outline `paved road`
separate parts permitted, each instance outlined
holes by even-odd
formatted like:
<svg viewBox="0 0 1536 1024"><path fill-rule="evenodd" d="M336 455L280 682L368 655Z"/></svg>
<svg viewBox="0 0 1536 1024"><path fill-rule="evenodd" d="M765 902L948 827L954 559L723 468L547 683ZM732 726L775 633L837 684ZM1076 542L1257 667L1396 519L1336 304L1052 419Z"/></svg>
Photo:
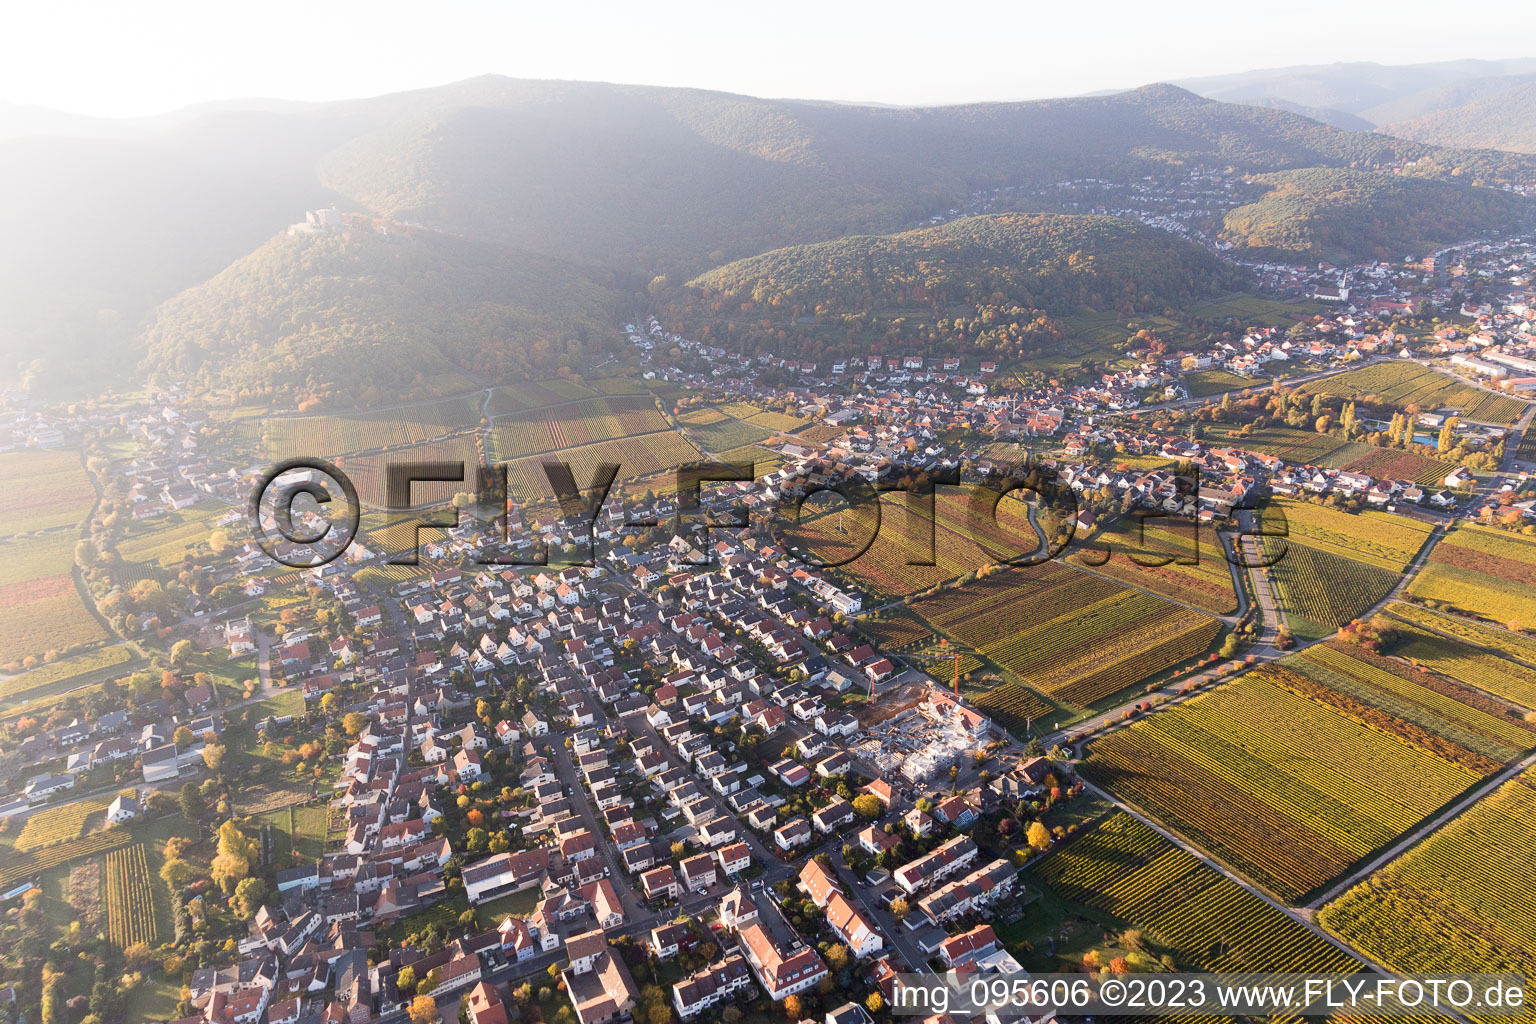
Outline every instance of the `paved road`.
<svg viewBox="0 0 1536 1024"><path fill-rule="evenodd" d="M872 888L853 872L842 855L840 843L828 852L839 876L862 910L875 922L887 941L887 945L895 950L912 971L927 970L927 959L912 939L911 935L882 904Z"/></svg>
<svg viewBox="0 0 1536 1024"><path fill-rule="evenodd" d="M599 854L604 859L609 871L609 878L619 895L627 916L635 925L648 927L658 922L659 916L641 901L616 855L615 850L593 808L586 790L571 759L570 754L559 741L550 745L557 776L571 798L578 814L589 831L596 838Z"/></svg>

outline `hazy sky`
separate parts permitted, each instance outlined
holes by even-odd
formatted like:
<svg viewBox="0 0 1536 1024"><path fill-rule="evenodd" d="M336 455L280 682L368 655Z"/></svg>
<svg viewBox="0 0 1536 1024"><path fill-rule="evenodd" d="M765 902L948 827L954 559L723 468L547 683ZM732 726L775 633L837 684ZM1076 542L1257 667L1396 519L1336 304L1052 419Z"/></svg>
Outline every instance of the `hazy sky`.
<svg viewBox="0 0 1536 1024"><path fill-rule="evenodd" d="M1285 65L1357 60L1404 63L1471 57L1529 56L1536 11L1530 0L1373 0L1288 0L1260 5L1231 0L1113 0L1037 2L773 0L767 3L713 2L402 2L398 0L261 0L249 3L165 0L10 3L0 28L0 99L105 116L153 114L200 101L255 97L328 100L434 85L483 73L705 87L758 95L901 103L930 103L1068 95L1170 79Z"/></svg>

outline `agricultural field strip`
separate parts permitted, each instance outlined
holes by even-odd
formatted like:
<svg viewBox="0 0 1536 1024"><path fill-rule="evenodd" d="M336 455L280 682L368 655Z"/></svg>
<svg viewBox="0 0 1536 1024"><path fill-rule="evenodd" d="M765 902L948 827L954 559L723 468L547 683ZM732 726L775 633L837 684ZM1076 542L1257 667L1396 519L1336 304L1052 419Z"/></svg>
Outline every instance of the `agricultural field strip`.
<svg viewBox="0 0 1536 1024"><path fill-rule="evenodd" d="M661 432L671 429L652 398L645 396L597 396L499 415L490 424L492 459L496 462L607 441Z"/></svg>
<svg viewBox="0 0 1536 1024"><path fill-rule="evenodd" d="M1032 869L1035 878L1067 900L1095 909L1145 930L1176 951L1183 962L1201 970L1282 970L1320 972L1359 970L1359 960L1284 909L1248 889L1125 812L1118 812L1053 852Z"/></svg>
<svg viewBox="0 0 1536 1024"><path fill-rule="evenodd" d="M1218 619L1057 562L994 576L915 603L912 608L935 628L978 652L1048 695L1079 706L1089 705L1152 673L1204 651L1219 628ZM1018 624L1023 617L1036 620L1021 629Z"/></svg>
<svg viewBox="0 0 1536 1024"><path fill-rule="evenodd" d="M1536 708L1536 672L1517 663L1433 634L1408 627L1412 632L1409 640L1399 645L1397 653L1449 678L1528 708Z"/></svg>
<svg viewBox="0 0 1536 1024"><path fill-rule="evenodd" d="M1525 971L1536 944L1536 813L1536 795L1529 772L1507 780L1494 791L1317 913L1322 926L1396 972Z"/></svg>
<svg viewBox="0 0 1536 1024"><path fill-rule="evenodd" d="M1283 518L1288 530L1286 539L1400 574L1411 564L1433 531L1432 525L1390 514L1368 510L1355 514L1341 512L1304 502L1280 501L1271 506L1280 516L1265 515L1266 528L1274 525L1272 518Z"/></svg>
<svg viewBox="0 0 1536 1024"><path fill-rule="evenodd" d="M907 498L898 494L881 496L880 528L874 542L858 557L833 571L855 578L868 591L889 597L900 597L944 583L992 564L1001 556L1013 556L1038 550L1039 538L1026 515L1018 516L1024 504L1014 501L999 504L997 521L978 524L960 496L936 500L933 520L922 514L908 514ZM838 561L853 553L854 536L845 537L830 533L842 520L838 512L830 511L807 517L790 531L803 537L804 545L828 561ZM856 513L854 527L858 532L874 528L873 515ZM933 529L932 565L910 565L912 558L929 558L929 523ZM1009 525L1028 531L1026 546L1008 529Z"/></svg>
<svg viewBox="0 0 1536 1024"><path fill-rule="evenodd" d="M1440 613L1406 602L1394 602L1384 610L1391 616L1429 631L1470 644L1492 648L1504 656L1524 663L1526 667L1536 669L1536 638L1454 615Z"/></svg>
<svg viewBox="0 0 1536 1024"><path fill-rule="evenodd" d="M100 814L108 805L100 800L83 798L74 801L38 811L30 816L15 841L15 850L22 852L32 852L56 843L67 842L80 837L91 817Z"/></svg>
<svg viewBox="0 0 1536 1024"><path fill-rule="evenodd" d="M1536 732L1478 709L1353 658L1324 643L1311 647L1287 662L1288 666L1328 687L1499 760L1507 761L1536 746Z"/></svg>
<svg viewBox="0 0 1536 1024"><path fill-rule="evenodd" d="M420 444L474 431L479 425L479 403L476 398L482 391L474 394L358 414L270 417L263 422L264 451L269 458L303 455L328 458Z"/></svg>
<svg viewBox="0 0 1536 1024"><path fill-rule="evenodd" d="M93 833L80 838L56 843L28 853L14 853L0 858L0 888L6 888L23 879L75 860L126 845L132 841L130 833L122 829L111 829L106 831Z"/></svg>
<svg viewBox="0 0 1536 1024"><path fill-rule="evenodd" d="M115 646L87 652L64 660L48 663L11 677L0 679L0 702L24 699L42 689L72 689L104 676L117 674L119 669L137 660L138 656L125 646Z"/></svg>
<svg viewBox="0 0 1536 1024"><path fill-rule="evenodd" d="M1527 403L1517 398L1496 394L1463 382L1440 371L1414 363L1395 360L1348 372L1307 384L1307 391L1316 394L1363 397L1373 395L1401 407L1416 405L1431 409L1456 407L1467 420L1510 425L1524 412Z"/></svg>
<svg viewBox="0 0 1536 1024"><path fill-rule="evenodd" d="M1266 537L1263 542L1266 556L1274 560L1268 571L1276 598L1287 613L1325 628L1323 632L1331 633L1389 595L1401 580L1400 576L1384 569L1315 548L1307 544Z"/></svg>
<svg viewBox="0 0 1536 1024"><path fill-rule="evenodd" d="M1383 844L1472 783L1476 776L1468 770L1451 785L1430 786L1442 780L1426 779L1423 791L1444 795L1434 802L1391 797L1379 792L1374 770L1339 755L1339 746L1323 750L1314 738L1310 749L1306 738L1328 734L1323 731L1292 733L1287 739L1259 734L1257 724L1235 716L1249 709L1234 709L1230 701L1224 707L1192 706L1186 714L1159 723L1160 714L1147 718L1161 743L1190 761L1361 856ZM1259 699L1264 720L1279 725L1270 715L1283 715L1296 710L1287 701ZM1391 777L1406 781L1413 779L1411 771L1399 765Z"/></svg>
<svg viewBox="0 0 1536 1024"><path fill-rule="evenodd" d="M109 941L120 950L136 942L154 943L156 936L156 921L151 878L143 843L134 843L106 853L106 880Z"/></svg>
<svg viewBox="0 0 1536 1024"><path fill-rule="evenodd" d="M1289 898L1311 891L1378 846L1383 845L1472 785L1478 775L1390 734L1374 731L1331 709L1250 675L1093 742L1085 773L1190 839ZM1211 782L1228 789L1234 811L1247 801L1245 814L1189 816L1190 793L1208 792L1207 803L1219 801ZM1298 830L1312 834L1319 842L1288 849ZM1252 830L1277 812L1292 824L1285 829L1275 821ZM1155 757L1148 741L1164 753ZM1336 851L1325 855L1322 842Z"/></svg>

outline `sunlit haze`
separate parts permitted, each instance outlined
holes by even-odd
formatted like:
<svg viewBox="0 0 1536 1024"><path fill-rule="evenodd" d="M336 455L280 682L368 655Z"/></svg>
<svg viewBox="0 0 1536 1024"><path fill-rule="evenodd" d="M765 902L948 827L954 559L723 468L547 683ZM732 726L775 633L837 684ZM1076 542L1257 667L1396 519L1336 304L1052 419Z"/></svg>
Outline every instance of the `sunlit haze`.
<svg viewBox="0 0 1536 1024"><path fill-rule="evenodd" d="M1515 57L1528 48L1531 6L1519 0L1446 5L1418 0L1382 8L1308 0L1265 8L1204 0L1162 6L1116 0L1091 6L972 2L936 5L905 2L834 4L797 0L761 7L692 2L657 8L629 3L534 4L478 2L427 6L395 0L314 4L284 0L247 7L188 2L113 3L71 2L12 6L0 39L0 100L111 117L156 114L193 103L251 97L325 101L429 86L480 74L702 87L765 96L918 104L1060 96L1270 66L1356 61L1399 64L1468 57Z"/></svg>

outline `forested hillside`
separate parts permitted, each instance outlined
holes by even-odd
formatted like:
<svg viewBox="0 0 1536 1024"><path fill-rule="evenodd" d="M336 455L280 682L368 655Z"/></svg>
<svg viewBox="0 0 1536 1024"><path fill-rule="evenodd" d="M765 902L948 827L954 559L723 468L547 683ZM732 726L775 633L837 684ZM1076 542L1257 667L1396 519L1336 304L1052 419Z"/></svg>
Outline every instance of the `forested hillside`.
<svg viewBox="0 0 1536 1024"><path fill-rule="evenodd" d="M975 190L1088 177L1124 182L1163 168L1196 165L1260 172L1319 166L1398 169L1417 176L1465 182L1536 182L1536 158L1488 151L1448 150L1368 132L1343 131L1286 111L1214 102L1166 85L1111 96L932 108L886 108L771 100L703 91L488 77L428 90L290 110L207 113L143 138L14 140L0 144L0 224L9 242L0 261L0 357L9 368L39 360L69 381L82 370L118 375L142 355L132 347L159 302L212 276L317 205L328 205L417 224L528 254L602 268L641 282L659 273L681 281L727 261L782 247L860 234L897 232L966 202ZM198 348L181 299L161 319L179 322L178 365L186 365ZM290 356L305 357L297 335Z"/></svg>
<svg viewBox="0 0 1536 1024"><path fill-rule="evenodd" d="M972 189L1089 176L1121 180L1170 163L1204 163L1256 171L1323 165L1373 168L1411 165L1414 174L1492 181L1533 179L1536 162L1509 155L1447 151L1364 132L1343 131L1286 111L1213 102L1170 86L1153 86L1113 96L934 108L880 108L766 100L703 91L484 79L473 103L399 119L340 148L321 162L322 182L374 211L536 251L644 272L693 273L723 259L854 233L894 231L964 200Z"/></svg>
<svg viewBox="0 0 1536 1024"><path fill-rule="evenodd" d="M1524 153L1536 153L1536 90L1536 81L1524 77L1509 87L1474 97L1461 104L1434 111L1413 119L1390 124L1383 130L1393 135L1441 145L1473 145Z"/></svg>
<svg viewBox="0 0 1536 1024"><path fill-rule="evenodd" d="M916 350L970 351L1006 359L1035 354L1059 336L1060 327L1051 317L1081 307L1130 313L1156 311L1232 289L1242 284L1242 275L1198 246L1134 222L1099 216L1007 214L969 218L889 236L855 236L813 245L789 247L729 264L692 280L677 301L676 315L706 336L760 350L816 356L829 347L847 352L872 344L897 342Z"/></svg>
<svg viewBox="0 0 1536 1024"><path fill-rule="evenodd" d="M1257 180L1272 187L1259 201L1227 212L1222 234L1237 246L1254 250L1267 250L1285 257L1314 256L1338 261L1356 259L1401 259L1404 255L1489 232L1509 232L1530 221L1533 203L1517 194L1493 189L1470 187L1401 176L1342 169L1311 168L1259 176Z"/></svg>
<svg viewBox="0 0 1536 1024"><path fill-rule="evenodd" d="M187 377L206 385L232 389L238 399L267 398L288 402L367 406L466 389L474 384L551 377L564 368L582 369L596 363L614 338L611 280L599 282L584 268L424 230L410 230L353 216L344 230L324 235L278 236L207 282L164 303L144 335L144 370L162 379Z"/></svg>

